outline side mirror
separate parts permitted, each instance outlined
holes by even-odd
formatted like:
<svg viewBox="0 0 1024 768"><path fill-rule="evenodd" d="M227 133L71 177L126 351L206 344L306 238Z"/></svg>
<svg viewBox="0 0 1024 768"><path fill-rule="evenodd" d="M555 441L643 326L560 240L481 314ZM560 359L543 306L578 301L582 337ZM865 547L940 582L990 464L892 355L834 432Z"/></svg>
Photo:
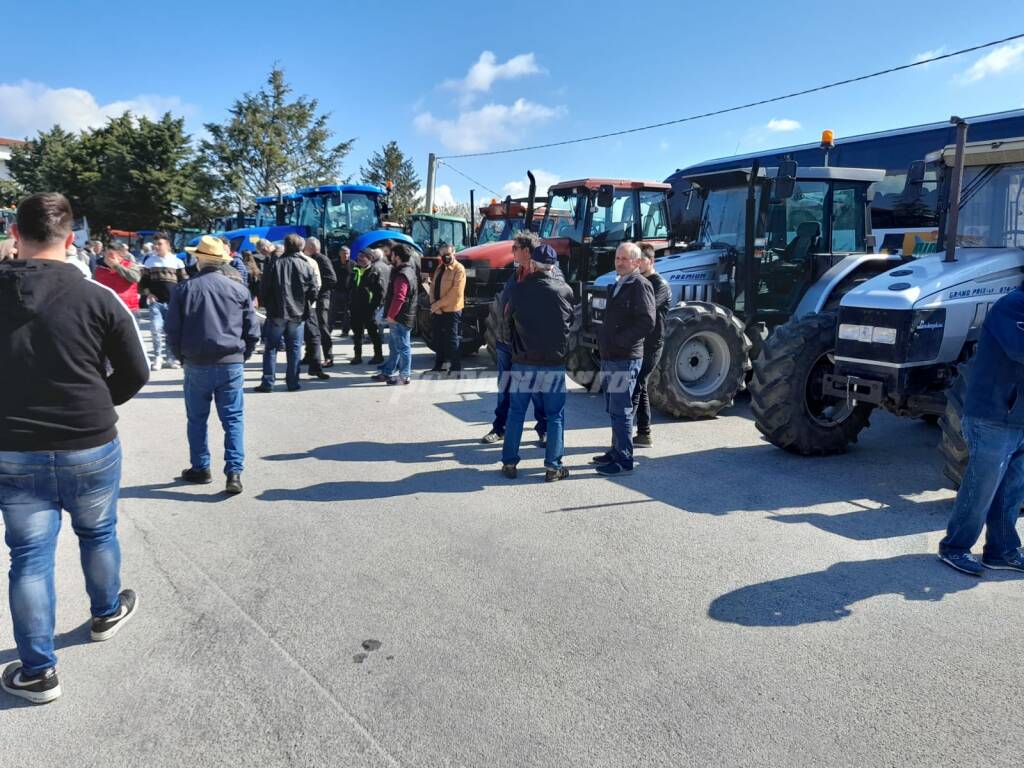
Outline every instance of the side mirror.
<svg viewBox="0 0 1024 768"><path fill-rule="evenodd" d="M777 174L774 183L773 195L772 196L774 200L784 200L793 196L795 188L798 165L796 161L790 160L784 160L779 163Z"/></svg>
<svg viewBox="0 0 1024 768"><path fill-rule="evenodd" d="M901 202L905 204L912 204L921 199L925 177L925 162L918 160L911 163L908 169Z"/></svg>
<svg viewBox="0 0 1024 768"><path fill-rule="evenodd" d="M599 187L597 197L597 206L604 208L611 207L614 202L614 186L606 184Z"/></svg>

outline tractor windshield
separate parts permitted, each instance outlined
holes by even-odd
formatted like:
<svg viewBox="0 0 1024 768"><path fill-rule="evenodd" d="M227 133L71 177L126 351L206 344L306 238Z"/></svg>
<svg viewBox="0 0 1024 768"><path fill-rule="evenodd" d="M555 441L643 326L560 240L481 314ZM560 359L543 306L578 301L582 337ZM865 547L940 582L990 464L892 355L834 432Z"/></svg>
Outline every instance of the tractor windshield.
<svg viewBox="0 0 1024 768"><path fill-rule="evenodd" d="M784 254L783 259L790 262L801 262L812 252L811 248L819 245L819 239L824 231L824 206L829 184L818 181L798 181L795 186L793 196L781 201L773 201L769 204L766 219L767 230L765 234L768 249ZM853 250L851 247L839 250Z"/></svg>
<svg viewBox="0 0 1024 768"><path fill-rule="evenodd" d="M743 247L745 235L745 220L746 202L748 191L746 187L725 189L713 189L708 192L703 204L703 210L698 232L699 241L706 245L721 243L739 249ZM755 193L760 196L760 187Z"/></svg>
<svg viewBox="0 0 1024 768"><path fill-rule="evenodd" d="M634 224L636 217L634 194L631 189L623 189L614 191L614 197L611 205L606 207L596 206L596 198L588 229L588 233L594 244L601 244L618 243L634 237Z"/></svg>
<svg viewBox="0 0 1024 768"><path fill-rule="evenodd" d="M1024 163L1007 165L965 168L958 225L957 245L968 248L991 248L1024 247Z"/></svg>
<svg viewBox="0 0 1024 768"><path fill-rule="evenodd" d="M540 232L541 237L548 238L569 238L578 242L582 240L582 225L588 197L586 193L579 194L574 190L568 190L563 193L553 193L547 208Z"/></svg>
<svg viewBox="0 0 1024 768"><path fill-rule="evenodd" d="M428 248L432 243L432 235L431 220L423 218L413 218L411 229L411 238L423 249Z"/></svg>
<svg viewBox="0 0 1024 768"><path fill-rule="evenodd" d="M482 244L486 243L503 241L511 239L514 232L518 232L524 228L524 218L520 217L518 218L504 219L486 219L481 222L478 238L478 243Z"/></svg>
<svg viewBox="0 0 1024 768"><path fill-rule="evenodd" d="M255 218L255 226L260 227L267 227L276 225L277 221L276 216L276 204L273 202L263 202L257 204Z"/></svg>
<svg viewBox="0 0 1024 768"><path fill-rule="evenodd" d="M306 195L301 201L298 214L298 224L309 228L315 232L321 232L326 237L336 237L353 238L360 234L379 228L380 222L375 196L366 193L345 191Z"/></svg>

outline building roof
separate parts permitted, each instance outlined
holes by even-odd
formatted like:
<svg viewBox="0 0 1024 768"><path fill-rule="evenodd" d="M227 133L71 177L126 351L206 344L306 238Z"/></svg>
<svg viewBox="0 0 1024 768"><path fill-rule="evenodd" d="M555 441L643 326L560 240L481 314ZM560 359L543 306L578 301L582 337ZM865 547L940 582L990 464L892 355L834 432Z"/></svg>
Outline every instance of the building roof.
<svg viewBox="0 0 1024 768"><path fill-rule="evenodd" d="M24 146L27 142L15 139L0 137L0 146Z"/></svg>

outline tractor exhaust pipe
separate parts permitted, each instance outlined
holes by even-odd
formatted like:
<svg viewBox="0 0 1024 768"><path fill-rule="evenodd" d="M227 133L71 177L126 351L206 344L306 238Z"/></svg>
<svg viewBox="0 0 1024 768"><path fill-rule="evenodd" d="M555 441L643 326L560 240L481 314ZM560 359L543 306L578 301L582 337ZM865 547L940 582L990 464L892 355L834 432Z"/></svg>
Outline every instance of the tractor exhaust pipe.
<svg viewBox="0 0 1024 768"><path fill-rule="evenodd" d="M524 222L525 227L525 231L533 231L533 219L535 206L536 188L536 182L533 172L528 170L527 173L529 180L529 188L527 208L526 214Z"/></svg>
<svg viewBox="0 0 1024 768"><path fill-rule="evenodd" d="M962 119L956 116L952 116L949 121L956 126L956 139L953 172L947 205L947 224L945 236L945 262L955 262L959 212L964 169L964 154L968 124Z"/></svg>
<svg viewBox="0 0 1024 768"><path fill-rule="evenodd" d="M470 245L473 246L477 245L475 215L475 190L470 188L469 195L470 221Z"/></svg>

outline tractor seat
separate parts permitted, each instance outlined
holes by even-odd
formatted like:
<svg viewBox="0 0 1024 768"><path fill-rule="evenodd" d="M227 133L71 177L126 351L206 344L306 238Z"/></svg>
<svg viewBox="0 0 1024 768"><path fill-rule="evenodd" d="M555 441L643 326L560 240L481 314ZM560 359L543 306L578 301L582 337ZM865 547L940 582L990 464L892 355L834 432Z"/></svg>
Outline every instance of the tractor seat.
<svg viewBox="0 0 1024 768"><path fill-rule="evenodd" d="M820 227L817 221L801 222L797 227L796 237L787 245L782 255L782 261L792 263L805 263L808 256L817 243L820 232Z"/></svg>

